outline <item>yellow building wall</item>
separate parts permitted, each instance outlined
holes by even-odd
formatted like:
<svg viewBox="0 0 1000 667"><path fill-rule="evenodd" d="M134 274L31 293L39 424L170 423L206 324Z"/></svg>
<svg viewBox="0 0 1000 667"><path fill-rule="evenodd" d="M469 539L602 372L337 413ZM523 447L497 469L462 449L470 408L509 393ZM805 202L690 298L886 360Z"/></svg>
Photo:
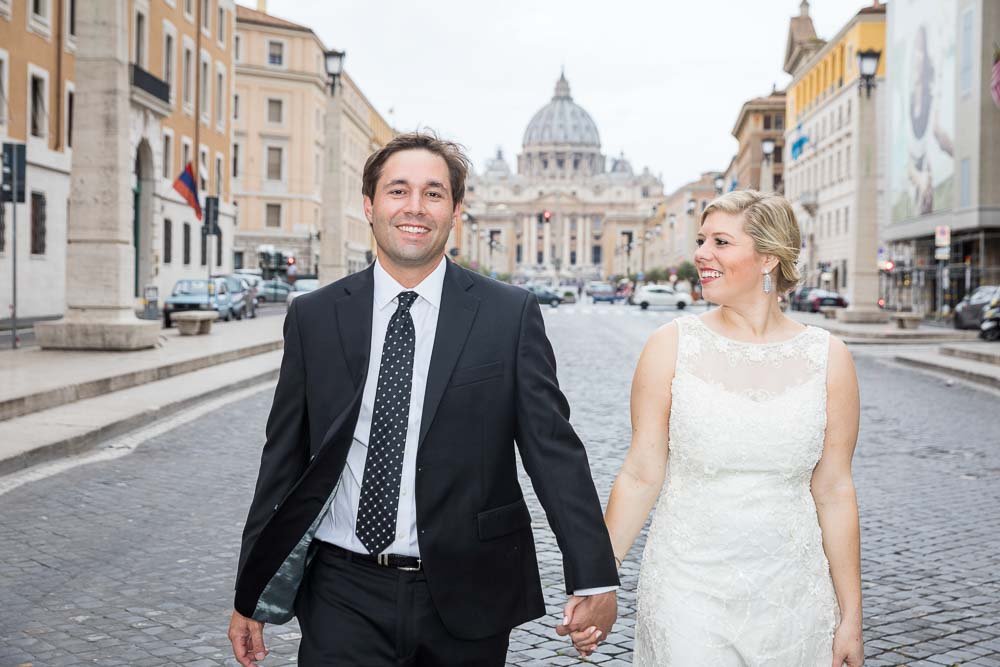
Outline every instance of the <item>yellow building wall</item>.
<svg viewBox="0 0 1000 667"><path fill-rule="evenodd" d="M0 10L0 49L6 51L6 77L4 93L7 97L7 105L0 128L0 136L22 142L26 141L28 132L29 64L48 72L48 93L46 103L48 120L46 140L49 150L62 151L66 148L66 83L74 81L75 59L73 38L68 33L64 2L49 2L48 34L30 29L27 11L30 3L16 0L10 3L9 14Z"/></svg>
<svg viewBox="0 0 1000 667"><path fill-rule="evenodd" d="M857 85L858 75L857 52L873 48L881 53L876 76L884 78L886 58L885 47L886 26L884 19L876 22L871 21L857 22L845 31L837 41L828 44L819 52L823 56L795 82L788 88L786 100L786 127L795 127L800 115L810 110L828 95L844 86Z"/></svg>

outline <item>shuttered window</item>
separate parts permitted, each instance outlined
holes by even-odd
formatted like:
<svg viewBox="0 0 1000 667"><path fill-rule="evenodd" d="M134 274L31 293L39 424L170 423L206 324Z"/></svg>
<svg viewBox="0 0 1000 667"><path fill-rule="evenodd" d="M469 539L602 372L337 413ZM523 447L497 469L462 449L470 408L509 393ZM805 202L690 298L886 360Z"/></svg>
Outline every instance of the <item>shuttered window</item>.
<svg viewBox="0 0 1000 667"><path fill-rule="evenodd" d="M43 193L35 192L31 192L31 254L36 255L44 255L46 250L46 199Z"/></svg>

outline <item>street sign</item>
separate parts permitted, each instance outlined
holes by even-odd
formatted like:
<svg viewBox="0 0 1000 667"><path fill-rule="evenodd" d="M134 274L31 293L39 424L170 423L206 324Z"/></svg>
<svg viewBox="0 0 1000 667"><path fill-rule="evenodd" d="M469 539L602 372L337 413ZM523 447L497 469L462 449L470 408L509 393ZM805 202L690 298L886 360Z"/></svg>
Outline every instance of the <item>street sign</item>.
<svg viewBox="0 0 1000 667"><path fill-rule="evenodd" d="M951 234L950 227L942 225L935 228L935 246L939 248L942 247L949 247L951 243Z"/></svg>
<svg viewBox="0 0 1000 667"><path fill-rule="evenodd" d="M207 196L205 199L204 221L205 233L220 237L221 231L218 225L219 209L219 198L216 196Z"/></svg>
<svg viewBox="0 0 1000 667"><path fill-rule="evenodd" d="M950 259L950 246L946 247L936 247L934 255L935 260L942 261L946 261Z"/></svg>
<svg viewBox="0 0 1000 667"><path fill-rule="evenodd" d="M25 144L21 143L4 142L2 153L2 172L0 172L0 203L11 202L16 198L17 203L25 203L25 177L26 163ZM12 192L16 187L16 193Z"/></svg>

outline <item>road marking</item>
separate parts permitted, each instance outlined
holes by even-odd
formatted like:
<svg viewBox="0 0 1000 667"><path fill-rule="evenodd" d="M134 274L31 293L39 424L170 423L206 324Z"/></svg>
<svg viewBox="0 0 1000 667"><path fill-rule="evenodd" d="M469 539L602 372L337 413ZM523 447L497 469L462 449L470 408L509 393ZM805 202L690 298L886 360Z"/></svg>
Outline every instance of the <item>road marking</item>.
<svg viewBox="0 0 1000 667"><path fill-rule="evenodd" d="M41 480L82 465L116 459L131 453L140 445L149 440L201 417L229 404L274 387L274 381L262 382L186 409L181 413L168 417L113 439L102 445L96 451L34 466L7 476L0 478L0 496L25 484Z"/></svg>

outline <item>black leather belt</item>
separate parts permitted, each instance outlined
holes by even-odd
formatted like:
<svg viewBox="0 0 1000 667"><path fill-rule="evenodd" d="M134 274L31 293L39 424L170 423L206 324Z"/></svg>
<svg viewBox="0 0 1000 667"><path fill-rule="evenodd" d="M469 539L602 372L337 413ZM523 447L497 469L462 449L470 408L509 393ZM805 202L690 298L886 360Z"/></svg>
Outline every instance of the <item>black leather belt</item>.
<svg viewBox="0 0 1000 667"><path fill-rule="evenodd" d="M354 552L318 539L320 549L338 557L344 558L350 561L356 561L407 571L422 571L422 562L420 558L391 554L382 554L376 555Z"/></svg>

